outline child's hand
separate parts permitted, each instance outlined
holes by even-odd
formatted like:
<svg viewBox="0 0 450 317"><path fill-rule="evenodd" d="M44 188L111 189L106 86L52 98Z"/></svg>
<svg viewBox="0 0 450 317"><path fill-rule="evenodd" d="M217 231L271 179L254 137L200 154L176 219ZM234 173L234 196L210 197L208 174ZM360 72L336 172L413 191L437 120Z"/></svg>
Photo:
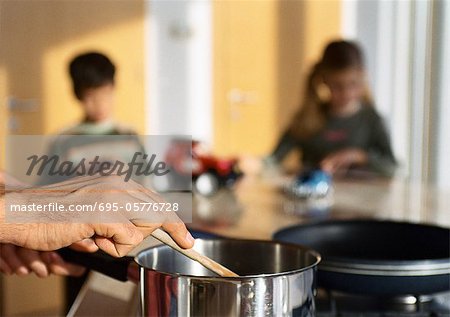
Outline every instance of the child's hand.
<svg viewBox="0 0 450 317"><path fill-rule="evenodd" d="M256 175L260 173L262 171L263 167L263 162L261 158L253 156L247 155L242 155L239 159L238 167L244 174L245 175Z"/></svg>
<svg viewBox="0 0 450 317"><path fill-rule="evenodd" d="M346 149L335 152L329 155L324 159L322 161L320 165L322 170L331 174L335 174L337 172L345 172L350 166L355 165L366 165L368 158L366 152L360 149L350 148L351 149Z"/></svg>

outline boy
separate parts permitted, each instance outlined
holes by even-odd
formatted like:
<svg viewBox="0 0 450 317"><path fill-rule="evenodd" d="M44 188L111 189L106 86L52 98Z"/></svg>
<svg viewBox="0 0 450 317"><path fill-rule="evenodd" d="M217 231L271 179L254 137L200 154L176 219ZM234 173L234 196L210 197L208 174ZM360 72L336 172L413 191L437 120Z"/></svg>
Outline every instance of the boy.
<svg viewBox="0 0 450 317"><path fill-rule="evenodd" d="M97 52L89 52L77 56L72 60L69 66L69 72L72 83L74 93L84 111L84 118L82 122L62 132L62 134L81 135L100 134L105 135L136 134L133 130L121 127L112 121L112 116L115 100L115 77L116 67L107 56Z"/></svg>
<svg viewBox="0 0 450 317"><path fill-rule="evenodd" d="M115 79L116 67L108 57L98 52L87 52L74 57L69 65L69 74L72 82L73 92L83 110L83 120L79 123L62 131L51 145L49 154L56 154L61 161L69 161L76 162L83 158L90 162L96 156L100 156L103 161L115 162L117 160L128 163L136 152L145 152L134 130L119 125L113 121L113 110L115 103ZM78 292L85 280L86 274L83 278L67 277L66 282L66 308L69 309L76 297ZM70 177L50 176L46 173L44 178L40 180L41 185L63 181ZM133 179L141 183L143 179Z"/></svg>
<svg viewBox="0 0 450 317"><path fill-rule="evenodd" d="M134 130L119 125L113 121L113 110L115 103L115 77L116 67L107 56L97 52L88 52L77 56L70 62L69 71L74 94L83 110L83 118L81 122L62 131L51 144L48 155L57 155L60 161L78 162L82 159L89 161L94 160L97 155L104 162L130 162L137 151L144 154L144 150ZM65 180L71 176L49 175L51 173L44 173L38 183L43 184L55 183ZM135 179L134 180L142 183L143 179Z"/></svg>

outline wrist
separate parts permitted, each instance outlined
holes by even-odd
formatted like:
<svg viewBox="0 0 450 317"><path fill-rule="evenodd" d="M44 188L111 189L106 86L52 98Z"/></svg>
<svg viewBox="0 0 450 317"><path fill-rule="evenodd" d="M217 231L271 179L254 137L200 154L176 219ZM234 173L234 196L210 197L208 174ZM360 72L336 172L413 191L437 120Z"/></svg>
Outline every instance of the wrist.
<svg viewBox="0 0 450 317"><path fill-rule="evenodd" d="M20 224L6 223L2 222L0 225L0 243L6 243L13 244L18 246L22 246L26 243L23 242L28 238L28 234L24 224Z"/></svg>

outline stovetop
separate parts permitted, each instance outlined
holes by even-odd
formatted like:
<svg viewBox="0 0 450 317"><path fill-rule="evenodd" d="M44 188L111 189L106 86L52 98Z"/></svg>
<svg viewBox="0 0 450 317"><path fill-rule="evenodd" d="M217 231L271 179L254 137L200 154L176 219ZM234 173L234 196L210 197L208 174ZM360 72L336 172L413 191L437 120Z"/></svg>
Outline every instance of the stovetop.
<svg viewBox="0 0 450 317"><path fill-rule="evenodd" d="M415 297L409 296L385 299L358 296L319 290L316 300L316 316L319 317L410 317L450 317L450 293L443 293L430 296Z"/></svg>

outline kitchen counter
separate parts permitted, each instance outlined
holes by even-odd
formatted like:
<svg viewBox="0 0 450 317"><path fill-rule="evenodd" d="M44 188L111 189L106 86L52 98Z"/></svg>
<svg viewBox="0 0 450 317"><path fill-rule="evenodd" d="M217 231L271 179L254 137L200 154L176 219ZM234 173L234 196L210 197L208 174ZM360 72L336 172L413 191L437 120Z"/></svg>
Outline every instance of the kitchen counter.
<svg viewBox="0 0 450 317"><path fill-rule="evenodd" d="M204 230L232 237L263 239L270 239L274 232L284 227L296 224L327 219L344 219L367 218L398 220L433 224L450 227L450 191L440 191L430 186L408 183L400 179L388 180L368 179L339 180L334 182L332 197L326 199L306 201L287 196L282 189L292 181L286 177L256 179L252 178L244 178L232 191L224 190L211 198L195 197L194 202L194 220L191 228Z"/></svg>
<svg viewBox="0 0 450 317"><path fill-rule="evenodd" d="M270 239L274 232L287 226L327 219L349 219L366 218L401 220L450 227L450 191L443 191L429 186L408 183L400 179L389 180L369 179L336 180L332 195L325 199L304 201L287 196L282 189L292 180L288 177L268 176L257 178L245 177L231 190L222 190L212 197L193 197L193 223L188 226L193 229L202 230L230 237L260 239ZM117 282L97 273L92 273L68 316L84 316L88 311L90 315L132 316L136 314L137 287L133 284ZM135 252L152 245L156 243L154 239L148 238Z"/></svg>

